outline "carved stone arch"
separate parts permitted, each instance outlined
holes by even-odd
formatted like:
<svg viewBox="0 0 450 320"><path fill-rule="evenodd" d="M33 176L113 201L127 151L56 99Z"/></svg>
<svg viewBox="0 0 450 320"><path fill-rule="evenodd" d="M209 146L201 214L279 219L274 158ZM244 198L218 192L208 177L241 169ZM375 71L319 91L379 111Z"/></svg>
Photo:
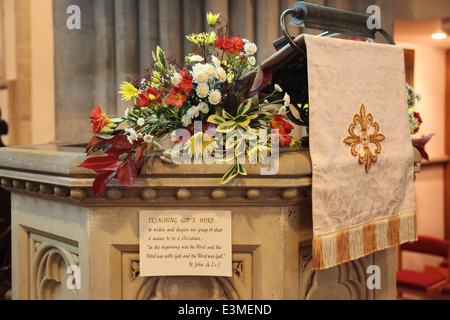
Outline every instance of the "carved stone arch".
<svg viewBox="0 0 450 320"><path fill-rule="evenodd" d="M199 300L235 300L239 299L239 295L231 284L226 278L218 277L172 276L171 276L169 277L137 277L133 282L130 294L129 299L144 300L188 300L192 299Z"/></svg>
<svg viewBox="0 0 450 320"><path fill-rule="evenodd" d="M356 260L325 270L315 271L312 267L312 261L311 257L303 257L301 284L301 298L308 300L334 300L338 299L349 300L367 300L367 295L366 278L363 267L360 261ZM321 283L326 283L326 285L321 285Z"/></svg>
<svg viewBox="0 0 450 320"><path fill-rule="evenodd" d="M66 271L68 267L78 265L71 253L65 249L48 243L41 243L38 247L36 252L33 257L31 270L32 274L32 299L37 300L52 300L52 295L57 287L61 286L62 278L61 270ZM78 290L75 288L71 290L69 289L72 293L74 298L77 300L79 299Z"/></svg>

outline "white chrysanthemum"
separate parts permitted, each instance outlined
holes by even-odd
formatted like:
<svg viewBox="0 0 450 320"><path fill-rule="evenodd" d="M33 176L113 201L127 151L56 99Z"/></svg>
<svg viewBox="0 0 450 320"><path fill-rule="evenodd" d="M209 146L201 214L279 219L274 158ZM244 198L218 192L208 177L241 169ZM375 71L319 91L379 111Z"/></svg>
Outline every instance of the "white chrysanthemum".
<svg viewBox="0 0 450 320"><path fill-rule="evenodd" d="M219 90L212 90L209 95L209 101L212 105L216 105L220 103L222 98L222 96Z"/></svg>
<svg viewBox="0 0 450 320"><path fill-rule="evenodd" d="M217 68L221 67L221 63L219 59L216 56L212 55L211 59L213 63L216 67Z"/></svg>
<svg viewBox="0 0 450 320"><path fill-rule="evenodd" d="M143 118L139 118L137 121L137 123L139 126L143 126L145 124L145 120Z"/></svg>
<svg viewBox="0 0 450 320"><path fill-rule="evenodd" d="M206 83L203 83L199 84L196 90L197 94L199 98L206 98L208 96L209 92L209 87Z"/></svg>
<svg viewBox="0 0 450 320"><path fill-rule="evenodd" d="M244 47L245 52L250 55L254 55L257 51L257 46L253 43L249 42L245 44Z"/></svg>
<svg viewBox="0 0 450 320"><path fill-rule="evenodd" d="M201 112L205 114L209 113L210 110L208 104L204 102L201 102L197 107Z"/></svg>
<svg viewBox="0 0 450 320"><path fill-rule="evenodd" d="M218 67L216 70L216 77L219 81L224 82L227 80L227 74L225 70L221 67Z"/></svg>
<svg viewBox="0 0 450 320"><path fill-rule="evenodd" d="M275 84L274 88L275 86L275 91L278 92L282 92L283 91L281 87L277 84Z"/></svg>
<svg viewBox="0 0 450 320"><path fill-rule="evenodd" d="M153 136L148 134L147 133L144 137L144 141L147 143L152 143L153 141Z"/></svg>
<svg viewBox="0 0 450 320"><path fill-rule="evenodd" d="M209 79L209 76L204 72L194 72L193 78L194 82L199 83L207 83Z"/></svg>
<svg viewBox="0 0 450 320"><path fill-rule="evenodd" d="M279 114L284 116L285 114L286 116L287 111L287 107L288 106L284 105L279 109Z"/></svg>
<svg viewBox="0 0 450 320"><path fill-rule="evenodd" d="M194 55L190 57L189 56L189 60L192 64L192 62L203 62L204 60L204 58L199 55Z"/></svg>
<svg viewBox="0 0 450 320"><path fill-rule="evenodd" d="M253 55L252 57L249 57L248 61L250 65L251 66L255 66L256 64L256 59Z"/></svg>
<svg viewBox="0 0 450 320"><path fill-rule="evenodd" d="M171 76L171 81L174 86L178 86L182 81L183 80L180 74L178 73L174 73L172 77Z"/></svg>
<svg viewBox="0 0 450 320"><path fill-rule="evenodd" d="M191 123L191 118L189 116L185 115L181 118L181 121L184 127L188 127Z"/></svg>
<svg viewBox="0 0 450 320"><path fill-rule="evenodd" d="M192 67L193 74L194 73L204 72L204 64L200 63L198 63L196 64Z"/></svg>
<svg viewBox="0 0 450 320"><path fill-rule="evenodd" d="M187 111L186 116L188 116L190 119L195 118L199 116L199 112L200 112L198 108L196 107L192 107Z"/></svg>
<svg viewBox="0 0 450 320"><path fill-rule="evenodd" d="M214 66L210 64L205 64L204 67L204 71L210 78L214 76L215 72L216 71Z"/></svg>

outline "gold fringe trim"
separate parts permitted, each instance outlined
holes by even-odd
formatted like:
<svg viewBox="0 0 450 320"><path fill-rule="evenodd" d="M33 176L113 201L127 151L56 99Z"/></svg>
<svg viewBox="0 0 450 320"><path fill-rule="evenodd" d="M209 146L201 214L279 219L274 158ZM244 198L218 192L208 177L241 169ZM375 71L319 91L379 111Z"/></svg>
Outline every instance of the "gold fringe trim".
<svg viewBox="0 0 450 320"><path fill-rule="evenodd" d="M316 237L313 240L313 270L320 270L327 269L371 254L378 251L397 246L407 242L417 241L417 220L415 212L408 212L401 215L374 220L366 224Z"/></svg>

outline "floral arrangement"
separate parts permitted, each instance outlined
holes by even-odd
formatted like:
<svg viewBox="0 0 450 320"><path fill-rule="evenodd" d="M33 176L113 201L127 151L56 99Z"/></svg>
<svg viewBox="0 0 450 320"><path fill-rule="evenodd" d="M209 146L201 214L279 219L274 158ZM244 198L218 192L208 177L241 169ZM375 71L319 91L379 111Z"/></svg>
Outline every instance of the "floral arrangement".
<svg viewBox="0 0 450 320"><path fill-rule="evenodd" d="M423 123L422 119L420 115L416 110L416 102L421 102L421 94L417 92L412 86L407 83L406 85L406 89L408 101L408 110L410 127L411 135L417 134L419 131L422 123ZM425 149L426 144L431 140L434 134L430 134L421 138L412 139L413 146L418 150L422 158L429 161L429 156Z"/></svg>
<svg viewBox="0 0 450 320"><path fill-rule="evenodd" d="M122 185L130 187L135 181L149 157L158 157L162 160L174 162L174 158L181 158L185 161L196 159L214 159L215 163L234 164L223 177L220 183L225 184L237 176L247 174L243 162L234 160L247 158L250 164L260 163L269 164L266 160L275 154L276 147L299 147L300 141L289 135L294 127L284 118L291 99L277 84L272 84L273 90L262 93L272 81L272 70L264 70L256 64L257 46L248 40L228 34L229 27L219 21L220 14L207 13L208 32L188 35L187 39L193 43L193 52L185 57L185 63L182 67L172 58L168 57L159 46L153 54L153 62L143 75L131 77L119 87L123 99L132 103L123 116L108 116L96 105L90 118L94 135L86 149L87 155L93 155L79 166L98 172L93 185L94 194L98 195L115 176ZM166 149L160 145L170 141L171 147Z"/></svg>
<svg viewBox="0 0 450 320"><path fill-rule="evenodd" d="M407 83L406 85L406 89L408 101L408 107L409 119L411 134L415 134L419 132L421 124L423 123L422 119L420 115L416 110L416 101L420 102L421 101L421 97L420 93L416 93L415 89L412 86Z"/></svg>

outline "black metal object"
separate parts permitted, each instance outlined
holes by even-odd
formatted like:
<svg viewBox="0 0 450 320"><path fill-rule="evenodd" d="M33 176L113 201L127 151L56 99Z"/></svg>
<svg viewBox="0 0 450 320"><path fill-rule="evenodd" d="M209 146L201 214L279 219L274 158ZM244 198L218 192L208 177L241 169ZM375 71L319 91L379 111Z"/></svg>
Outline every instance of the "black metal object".
<svg viewBox="0 0 450 320"><path fill-rule="evenodd" d="M304 49L300 47L294 42L292 37L286 27L287 23L287 18L290 17L291 24L302 27L326 31L328 33L334 32L369 38L374 38L376 33L379 32L385 37L390 44L395 44L391 36L382 29L368 28L367 23L371 15L362 14L313 4L302 1L298 1L289 9L283 12L280 19L281 28L284 36L274 41L273 44L278 51L287 44L289 44L304 55L305 53Z"/></svg>
<svg viewBox="0 0 450 320"><path fill-rule="evenodd" d="M394 41L390 35L382 29L368 28L368 22L371 16L313 4L302 1L298 1L289 9L283 12L280 19L281 29L284 36L272 42L277 51L278 51L289 45L297 52L300 60L306 60L306 48L290 35L287 27L287 18L290 17L290 23L295 26L325 31L318 36L332 36L335 34L343 34L373 39L377 32L383 35L390 44L395 45ZM308 135L309 133L309 116L307 84L302 79L299 84L294 84L288 73L297 72L297 78L299 75L307 77L307 69L301 62L297 67L284 66L274 75L274 79L284 82L283 88L289 88L288 92L292 97L292 105L298 113L299 117L297 118L289 107L286 116L295 124L306 127ZM309 146L309 137L307 136L302 138L302 146L308 148ZM289 75L281 75L285 73Z"/></svg>

